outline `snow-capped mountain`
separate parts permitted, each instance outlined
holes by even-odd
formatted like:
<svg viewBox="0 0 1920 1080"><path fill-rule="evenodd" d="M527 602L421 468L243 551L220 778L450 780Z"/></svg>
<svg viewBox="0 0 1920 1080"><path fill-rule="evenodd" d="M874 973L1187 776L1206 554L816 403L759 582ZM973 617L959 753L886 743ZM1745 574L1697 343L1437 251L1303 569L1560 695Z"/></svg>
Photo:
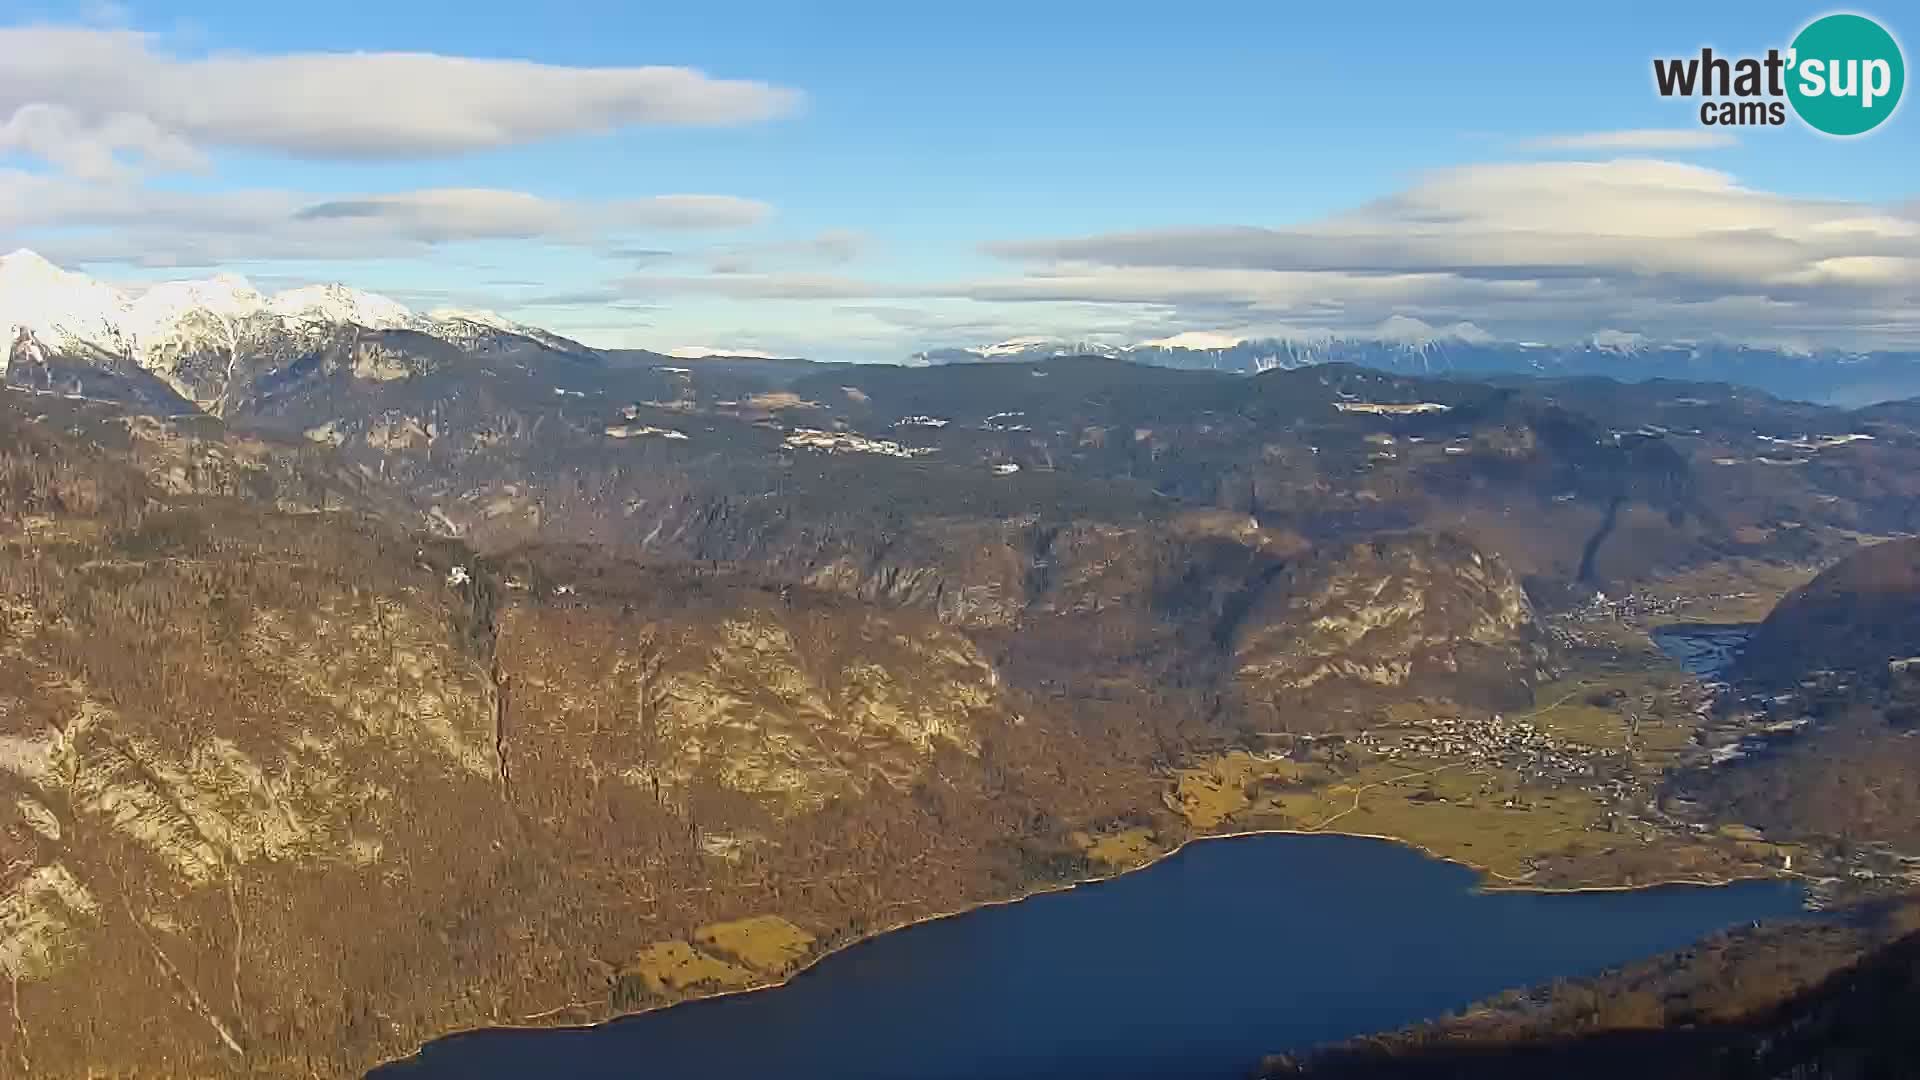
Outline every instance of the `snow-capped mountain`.
<svg viewBox="0 0 1920 1080"><path fill-rule="evenodd" d="M1630 382L1658 378L1744 385L1784 398L1847 406L1920 396L1920 354L1904 352L1855 353L1696 342L1659 343L1628 332L1605 331L1573 344L1497 341L1470 323L1435 328L1411 319L1385 322L1368 336L1243 339L1230 333L1192 331L1122 347L1084 345L1045 338L1017 338L990 346L936 349L914 354L909 364L1041 361L1063 355L1095 355L1158 366L1251 374L1331 363L1343 363L1412 375L1483 378L1520 375L1560 377L1604 376Z"/></svg>
<svg viewBox="0 0 1920 1080"><path fill-rule="evenodd" d="M356 340L363 332L412 331L472 352L488 352L523 343L562 353L591 354L591 350L565 338L485 312L442 310L422 315L389 298L338 284L312 285L266 296L237 275L224 274L203 280L165 282L142 289L118 289L81 274L60 268L33 252L22 249L0 258L0 374L15 382L61 384L76 370L104 372L135 383L156 381L194 405L219 413L240 365L265 359L294 357L342 339ZM379 378L380 364L354 362L355 373Z"/></svg>
<svg viewBox="0 0 1920 1080"><path fill-rule="evenodd" d="M766 360L791 359L791 354L783 354L748 348L735 348L715 346L694 345L675 347L667 350L665 356L677 359L761 359Z"/></svg>
<svg viewBox="0 0 1920 1080"><path fill-rule="evenodd" d="M1066 356L1099 356L1167 367L1215 369L1251 373L1277 368L1290 368L1340 360L1344 342L1337 339L1245 339L1227 333L1192 331L1129 345L1073 341L1043 337L1020 337L984 346L933 349L912 355L909 365L994 362L1031 362ZM1420 345L1369 341L1369 346L1381 346L1418 355Z"/></svg>
<svg viewBox="0 0 1920 1080"><path fill-rule="evenodd" d="M907 362L909 366L920 366L958 363L1030 361L1062 356L1099 356L1116 357L1124 354L1124 347L1093 341L1076 341L1039 336L1022 336L983 346L935 349L914 354Z"/></svg>
<svg viewBox="0 0 1920 1080"><path fill-rule="evenodd" d="M341 284L331 283L293 289L277 294L267 304L267 309L284 318L336 324L351 323L374 329L425 328L414 324L420 321L408 308L386 297L357 290Z"/></svg>
<svg viewBox="0 0 1920 1080"><path fill-rule="evenodd" d="M578 356L590 355L595 351L578 342L542 328L511 321L491 311L447 308L438 308L427 312L423 319L417 316L409 326L472 352L490 352L518 342L532 341L551 351Z"/></svg>
<svg viewBox="0 0 1920 1080"><path fill-rule="evenodd" d="M1238 346L1244 341L1243 337L1229 333L1210 331L1187 331L1167 337L1140 342L1135 349L1154 348L1205 351L1228 349Z"/></svg>
<svg viewBox="0 0 1920 1080"><path fill-rule="evenodd" d="M484 311L439 309L420 314L390 298L338 284L306 286L268 295L234 274L119 289L23 250L0 257L0 381L19 386L226 415L249 397L280 395L293 382L324 374L386 382L493 356L517 371L556 372L547 360L630 367L671 359L645 350L595 350L562 336ZM1605 330L1572 344L1498 341L1470 322L1439 326L1396 315L1361 335L1249 339L1230 331L1194 330L1130 344L1027 335L980 346L932 349L911 356L908 365L1029 362L1088 355L1160 366L1250 374L1330 363L1346 363L1405 374L1445 377L1604 376L1631 382L1656 378L1742 384L1779 397L1848 406L1920 396L1920 354L1907 352L1844 353L1707 342L1660 343L1625 331ZM673 357L752 359L753 351L689 346L673 350Z"/></svg>
<svg viewBox="0 0 1920 1080"><path fill-rule="evenodd" d="M21 250L0 258L0 337L14 347L27 335L39 346L68 347L84 342L116 351L125 346L126 324L138 318L127 299L113 289L86 276L61 269L29 251Z"/></svg>

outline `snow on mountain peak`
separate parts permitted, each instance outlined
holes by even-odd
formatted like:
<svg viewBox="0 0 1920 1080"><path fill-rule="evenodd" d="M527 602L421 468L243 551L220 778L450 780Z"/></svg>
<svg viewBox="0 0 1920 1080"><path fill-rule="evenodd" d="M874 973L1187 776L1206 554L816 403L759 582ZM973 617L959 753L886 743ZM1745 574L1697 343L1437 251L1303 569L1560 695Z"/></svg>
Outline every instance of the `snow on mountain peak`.
<svg viewBox="0 0 1920 1080"><path fill-rule="evenodd" d="M1244 338L1223 332L1203 331L1185 331L1168 337L1140 342L1137 347L1144 348L1179 349L1199 351L1230 349L1242 344Z"/></svg>
<svg viewBox="0 0 1920 1080"><path fill-rule="evenodd" d="M557 349L580 347L539 329L519 325L491 312L444 309L422 318L394 299L335 283L300 287L267 296L238 274L222 273L207 279L160 282L143 288L118 289L86 275L61 268L31 250L22 249L0 257L0 373L20 348L33 357L75 349L128 359L170 380L183 360L195 354L234 352L247 331L243 325L265 319L253 332L303 334L330 326L420 330L467 348L475 344L476 328L528 338Z"/></svg>
<svg viewBox="0 0 1920 1080"><path fill-rule="evenodd" d="M413 313L403 305L384 296L354 289L338 282L288 290L274 296L270 305L272 311L282 316L334 323L352 323L374 329L406 328L416 322Z"/></svg>
<svg viewBox="0 0 1920 1080"><path fill-rule="evenodd" d="M85 295L89 298L112 292L109 288L84 275L64 270L28 249L20 249L0 258L0 289L32 291L45 301L68 303Z"/></svg>
<svg viewBox="0 0 1920 1080"><path fill-rule="evenodd" d="M781 355L760 350L707 346L680 346L668 350L667 355L681 359L700 359L714 357L765 359L779 359Z"/></svg>
<svg viewBox="0 0 1920 1080"><path fill-rule="evenodd" d="M130 309L137 312L151 312L156 322L163 322L180 316L190 309L203 309L228 317L239 317L263 310L267 304L266 298L241 277L234 275L221 275L208 280L163 282L152 286L127 303Z"/></svg>
<svg viewBox="0 0 1920 1080"><path fill-rule="evenodd" d="M1395 314L1383 320L1364 336L1384 342L1423 346L1445 341L1483 343L1492 340L1492 336L1482 328L1471 322L1461 321L1442 326L1436 326L1414 317Z"/></svg>
<svg viewBox="0 0 1920 1080"><path fill-rule="evenodd" d="M207 279L160 282L142 289L120 290L78 272L64 270L29 249L20 249L0 258L0 313L36 329L81 330L75 323L103 324L117 331L140 331L166 327L195 309L231 319L264 312L290 317L352 323L377 328L408 325L416 320L409 309L393 300L336 283L287 290L268 299L239 274L221 273Z"/></svg>
<svg viewBox="0 0 1920 1080"><path fill-rule="evenodd" d="M1639 333L1609 329L1603 329L1593 334L1590 339L1590 344L1595 348L1600 350L1624 353L1635 353L1647 344L1646 338Z"/></svg>
<svg viewBox="0 0 1920 1080"><path fill-rule="evenodd" d="M969 350L982 357L1008 356L1050 346L1059 346L1059 342L1044 336L1027 336L1014 338L993 344Z"/></svg>
<svg viewBox="0 0 1920 1080"><path fill-rule="evenodd" d="M10 362L12 347L25 335L43 346L54 344L63 346L82 341L113 349L123 344L125 336L119 325L124 300L115 290L86 276L61 269L30 250L20 249L0 258L0 339L6 342L9 354L0 357L0 371Z"/></svg>
<svg viewBox="0 0 1920 1080"><path fill-rule="evenodd" d="M523 332L526 328L489 310L442 307L427 312L427 318L434 322L468 322L498 330L513 332Z"/></svg>
<svg viewBox="0 0 1920 1080"><path fill-rule="evenodd" d="M45 278L68 274L36 252L26 248L20 248L0 257L0 273L12 278L27 275Z"/></svg>
<svg viewBox="0 0 1920 1080"><path fill-rule="evenodd" d="M968 348L959 351L982 360L1003 359L1027 360L1076 355L1117 356L1121 350L1113 345L1087 340L1073 341L1042 335L1014 337L990 345Z"/></svg>

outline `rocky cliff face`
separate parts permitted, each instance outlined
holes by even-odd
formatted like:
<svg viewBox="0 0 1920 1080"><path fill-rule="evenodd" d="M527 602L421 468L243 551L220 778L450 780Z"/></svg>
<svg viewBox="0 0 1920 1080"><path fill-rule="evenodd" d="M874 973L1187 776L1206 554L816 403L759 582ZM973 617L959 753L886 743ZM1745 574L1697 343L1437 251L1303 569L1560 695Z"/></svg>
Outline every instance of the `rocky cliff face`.
<svg viewBox="0 0 1920 1080"><path fill-rule="evenodd" d="M586 568L515 563L497 619L496 658L504 696L502 746L511 776L524 795L535 789L559 794L576 783L625 785L665 806L684 811L703 789L752 797L775 818L869 792L877 784L906 790L938 754L978 758L983 733L1017 721L996 673L969 639L924 612L872 607L803 589L721 577L689 582L676 572L630 570L626 581L593 576Z"/></svg>
<svg viewBox="0 0 1920 1080"><path fill-rule="evenodd" d="M14 387L0 405L0 966L19 979L0 986L0 1057L31 1073L348 1074L451 1027L597 1017L699 991L699 980L647 969L648 956L744 979L700 960L716 926L771 926L817 950L885 925L1080 872L1095 835L1185 835L1162 803L1170 770L1260 732L1346 729L1399 702L1493 712L1525 696L1546 655L1522 576L1571 588L1584 560L1622 575L1699 557L1749 529L1817 552L1833 531L1896 520L1907 435L1811 444L1804 467L1741 460L1722 489L1692 483L1702 455L1727 455L1749 418L1687 436L1631 431L1516 392L1329 369L1238 380L1076 361L1035 369L791 372L574 361L511 339L360 328L224 370L220 351L151 352L136 375L227 417L156 415Z"/></svg>
<svg viewBox="0 0 1920 1080"><path fill-rule="evenodd" d="M488 673L458 631L467 605L439 567L424 564L404 540L332 519L261 517L232 506L217 515L145 504L124 508L130 522L74 513L10 536L0 554L0 588L10 613L0 654L0 804L10 861L0 892L0 952L16 958L13 1048L40 1073L79 1061L139 1063L138 1039L99 1038L72 1020L116 1008L178 1032L177 1066L244 1052L265 1030L287 1024L290 1002L335 984L317 955L280 966L267 959L287 942L328 939L302 898L290 904L279 888L350 890L367 876L397 873L423 841L415 822L435 793L491 788L496 771Z"/></svg>
<svg viewBox="0 0 1920 1080"><path fill-rule="evenodd" d="M855 895L915 906L982 889L995 860L965 854L988 837L1014 836L1034 797L1007 794L1009 749L1027 739L1019 706L974 644L927 613L873 606L755 580L529 554L495 566L466 549L335 514L286 515L235 501L169 503L164 490L92 447L29 427L8 433L0 592L0 960L10 977L10 1024L1 1024L8 1064L41 1076L108 1070L203 1074L237 1067L346 1075L448 1023L494 1021L578 999L589 1013L611 1007L606 974L660 932L687 932L739 900L715 883L772 873L800 888L781 908L830 935L871 902L799 886L811 874L864 882ZM628 867L646 894L610 894L590 867ZM900 842L941 853L948 870L914 869ZM979 790L992 769L1004 806ZM937 812L957 822L944 831L918 818Z"/></svg>
<svg viewBox="0 0 1920 1080"><path fill-rule="evenodd" d="M1233 649L1236 688L1250 702L1284 714L1309 709L1355 713L1384 698L1418 695L1495 704L1523 702L1529 688L1544 676L1548 652L1530 601L1512 571L1500 560L1452 537L1414 534L1380 537L1300 561L1267 587L1238 630Z"/></svg>
<svg viewBox="0 0 1920 1080"><path fill-rule="evenodd" d="M689 988L620 974L719 921L778 916L821 948L870 926L1005 892L1072 850L1071 831L1160 812L1154 761L1246 717L1205 704L1235 688L1314 703L1363 685L1469 694L1446 680L1499 661L1521 679L1532 616L1510 573L1461 541L1406 536L1326 550L1236 512L1197 512L1158 522L917 520L883 540L860 530L819 533L834 559L766 558L755 568L538 545L489 556L379 519L377 483L351 511L323 510L312 490L352 493L357 472L334 451L101 413L81 402L54 426L0 414L0 955L13 987L2 1052L41 1075L149 1068L349 1073L449 1026L602 1015ZM713 544L732 527L709 519L690 544Z"/></svg>

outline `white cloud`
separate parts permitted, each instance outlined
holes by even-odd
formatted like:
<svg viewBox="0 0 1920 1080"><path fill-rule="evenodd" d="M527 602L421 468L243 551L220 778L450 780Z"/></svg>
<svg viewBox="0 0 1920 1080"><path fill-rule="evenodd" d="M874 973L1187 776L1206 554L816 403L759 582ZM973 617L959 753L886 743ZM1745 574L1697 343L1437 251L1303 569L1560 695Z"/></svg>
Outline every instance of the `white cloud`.
<svg viewBox="0 0 1920 1080"><path fill-rule="evenodd" d="M810 251L820 258L835 262L848 262L858 257L872 246L872 238L867 234L858 230L839 229L823 231L813 237L809 243Z"/></svg>
<svg viewBox="0 0 1920 1080"><path fill-rule="evenodd" d="M0 114L20 124L20 111L53 105L64 112L59 130L85 142L103 129L138 122L160 139L198 147L239 147L280 152L298 157L360 159L430 157L644 125L725 125L763 120L797 108L798 92L754 81L717 79L693 68L656 66L575 68L517 60L468 58L427 53L341 53L174 55L151 33L96 27L0 27ZM40 145L50 160L82 153ZM169 159L157 154L149 164L163 167ZM141 151L145 145L120 145L120 151Z"/></svg>
<svg viewBox="0 0 1920 1080"><path fill-rule="evenodd" d="M1227 225L996 244L989 249L1015 259L1127 266L1222 268L1269 271L1438 273L1533 279L1555 274L1622 275L1701 275L1757 282L1780 279L1823 257L1911 253L1920 239L1920 222L1860 204L1790 198L1741 187L1726 173L1670 162L1631 159L1606 162L1565 162L1469 166L1432 173L1407 190L1344 214L1288 229Z"/></svg>
<svg viewBox="0 0 1920 1080"><path fill-rule="evenodd" d="M757 300L802 300L847 299L916 294L917 290L903 286L891 286L838 275L801 272L760 273L756 272L723 272L703 275L638 274L620 279L617 285L625 294L637 296L700 295Z"/></svg>
<svg viewBox="0 0 1920 1080"><path fill-rule="evenodd" d="M862 231L849 229L826 229L799 240L768 243L752 249L751 253L789 259L837 264L844 264L854 261L873 246L872 238Z"/></svg>
<svg viewBox="0 0 1920 1080"><path fill-rule="evenodd" d="M90 119L60 105L28 104L15 109L10 117L0 123L0 153L17 153L41 159L77 179L96 181L130 177L135 171L132 161L168 171L202 171L208 166L204 156L179 136L159 129L148 117L131 113L115 113Z"/></svg>
<svg viewBox="0 0 1920 1080"><path fill-rule="evenodd" d="M849 229L827 229L809 236L791 239L716 246L703 253L708 273L746 278L767 274L770 268L788 268L809 265L842 265L855 261L872 246L872 239L866 233Z"/></svg>
<svg viewBox="0 0 1920 1080"><path fill-rule="evenodd" d="M1676 151L1723 148L1737 145L1738 139L1730 133L1702 128L1690 129L1636 129L1545 135L1521 140L1518 145L1525 149L1552 151L1606 151L1611 152Z"/></svg>
<svg viewBox="0 0 1920 1080"><path fill-rule="evenodd" d="M636 275L615 283L622 294L657 299L684 295L745 306L785 300L782 312L836 300L845 325L930 346L1042 332L1075 338L1110 332L1137 340L1206 329L1240 336L1345 334L1395 340L1550 340L1709 339L1851 347L1920 347L1920 219L1913 208L1785 196L1748 187L1724 172L1654 159L1474 165L1428 173L1400 192L1344 212L1284 227L1227 224L997 243L987 249L1015 262L1015 272L959 280L909 282L807 272Z"/></svg>
<svg viewBox="0 0 1920 1080"><path fill-rule="evenodd" d="M420 255L441 246L479 240L518 240L594 247L637 231L738 228L766 219L772 208L758 201L720 195L670 195L612 200L563 200L498 189L437 189L324 198L283 190L247 190L212 193L170 191L119 182L85 183L69 178L0 170L0 238L9 246L32 246L60 262L131 262L157 266L213 266L228 262L286 259L357 259Z"/></svg>
<svg viewBox="0 0 1920 1080"><path fill-rule="evenodd" d="M967 294L991 300L1071 300L1166 307L1196 325L1220 325L1224 316L1257 317L1356 332L1398 315L1441 326L1466 320L1497 336L1573 340L1606 328L1668 338L1724 338L1757 342L1790 339L1847 347L1920 346L1910 313L1920 302L1920 224L1909 209L1783 196L1746 187L1724 172L1657 160L1476 165L1433 172L1399 193L1330 217L1281 228L1241 225L1203 226L993 244L988 250L1027 265L1022 274L972 284Z"/></svg>
<svg viewBox="0 0 1920 1080"><path fill-rule="evenodd" d="M660 230L730 229L760 223L772 210L760 201L719 194L670 194L601 200L559 199L481 186L337 195L274 189L218 189L218 178L188 190L148 182L149 173L213 170L213 151L240 147L312 159L417 158L510 146L548 138L646 125L737 124L774 116L798 105L797 93L758 82L719 79L678 67L572 68L539 63L414 53L188 54L170 50L161 36L108 26L0 28L0 155L30 159L32 169L0 169L0 239L41 249L59 260L191 267L279 259L357 259L417 256L444 245L483 239L608 247ZM87 17L102 24L122 21L126 13L98 3Z"/></svg>
<svg viewBox="0 0 1920 1080"><path fill-rule="evenodd" d="M551 200L523 192L488 189L437 189L329 200L301 207L293 216L296 221L339 223L373 222L429 242L451 239L496 238L583 238L598 231L639 228L694 229L729 228L758 223L770 213L770 206L753 200L717 195L663 195L644 198L588 202Z"/></svg>

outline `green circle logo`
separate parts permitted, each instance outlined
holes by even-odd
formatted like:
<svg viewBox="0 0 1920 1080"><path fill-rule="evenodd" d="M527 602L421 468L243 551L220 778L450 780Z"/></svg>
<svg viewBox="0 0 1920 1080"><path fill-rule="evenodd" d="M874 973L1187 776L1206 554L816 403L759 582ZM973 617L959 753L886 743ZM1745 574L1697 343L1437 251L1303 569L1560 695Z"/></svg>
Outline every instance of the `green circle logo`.
<svg viewBox="0 0 1920 1080"><path fill-rule="evenodd" d="M1811 127L1833 136L1860 135L1880 125L1896 110L1904 85L1904 60L1898 44L1889 32L1872 20L1856 14L1830 14L1805 26L1791 43L1788 96L1798 116Z"/></svg>

